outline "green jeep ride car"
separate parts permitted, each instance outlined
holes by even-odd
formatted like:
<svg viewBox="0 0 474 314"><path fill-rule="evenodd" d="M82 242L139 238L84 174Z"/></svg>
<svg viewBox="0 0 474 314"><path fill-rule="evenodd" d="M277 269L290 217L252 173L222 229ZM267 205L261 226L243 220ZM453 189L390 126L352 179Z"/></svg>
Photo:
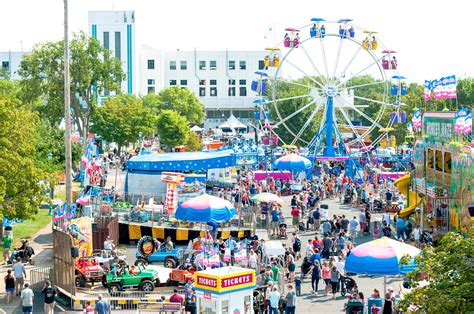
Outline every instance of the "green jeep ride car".
<svg viewBox="0 0 474 314"><path fill-rule="evenodd" d="M155 287L160 285L160 279L159 281L158 271L153 267L148 267L141 265L134 267L134 274L131 274L128 266L124 266L116 270L114 269L109 272L106 277L106 285L104 279L104 286L107 286L109 293L113 294L115 292L121 291L127 289L137 289L141 291L148 292L153 291Z"/></svg>

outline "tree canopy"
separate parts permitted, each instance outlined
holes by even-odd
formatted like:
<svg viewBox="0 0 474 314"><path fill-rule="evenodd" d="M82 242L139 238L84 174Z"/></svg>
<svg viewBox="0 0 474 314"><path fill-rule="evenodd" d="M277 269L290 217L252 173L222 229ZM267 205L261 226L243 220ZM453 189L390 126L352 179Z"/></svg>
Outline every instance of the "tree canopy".
<svg viewBox="0 0 474 314"><path fill-rule="evenodd" d="M157 127L158 133L160 137L160 143L167 146L172 147L185 144L189 135L190 131L189 123L186 118L176 111L170 110L162 110L160 114L157 118Z"/></svg>
<svg viewBox="0 0 474 314"><path fill-rule="evenodd" d="M44 192L40 180L44 178L43 173L35 166L36 146L36 142L35 137L36 133L35 124L38 120L37 114L33 112L21 104L19 100L12 97L10 93L2 92L0 95L0 213L9 218L27 218L36 213L43 198Z"/></svg>
<svg viewBox="0 0 474 314"><path fill-rule="evenodd" d="M474 310L474 296L471 291L474 291L474 243L473 230L467 237L451 232L444 235L440 242L439 246L432 248L431 247L423 249L420 255L414 259L418 265L417 269L407 274L410 284L414 289L403 297L399 305L402 310L406 310L410 307L414 307L417 312L430 313L472 313ZM419 280L426 280L429 284L422 286L418 286Z"/></svg>
<svg viewBox="0 0 474 314"><path fill-rule="evenodd" d="M120 61L112 56L110 50L104 48L96 38L90 37L81 32L74 35L70 43L71 102L71 106L76 126L81 135L89 128L91 115L97 104L98 95L105 91L110 92L120 92L120 82L125 78ZM41 116L47 119L53 125L59 124L64 116L64 71L63 41L42 43L35 46L31 54L25 54L18 72L21 77L20 83L22 99L27 103L34 104Z"/></svg>
<svg viewBox="0 0 474 314"><path fill-rule="evenodd" d="M120 148L129 143L135 142L139 139L140 135L144 136L153 134L156 128L155 118L150 109L144 106L141 100L134 95L126 94L110 97L105 100L102 107L95 109L93 116L94 123L92 127L92 131L100 135L106 140L110 142L116 142Z"/></svg>
<svg viewBox="0 0 474 314"><path fill-rule="evenodd" d="M159 94L149 94L143 97L144 105L152 109L154 113L158 115L163 110L174 110L187 119L189 123L195 123L200 124L205 117L204 106L199 100L193 92L186 88L175 87L171 87L162 90Z"/></svg>

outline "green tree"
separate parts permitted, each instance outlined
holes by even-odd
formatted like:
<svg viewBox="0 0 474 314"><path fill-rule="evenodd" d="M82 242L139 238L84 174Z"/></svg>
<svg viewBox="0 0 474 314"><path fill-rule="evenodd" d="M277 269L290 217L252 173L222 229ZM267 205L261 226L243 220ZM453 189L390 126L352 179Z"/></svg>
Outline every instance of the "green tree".
<svg viewBox="0 0 474 314"><path fill-rule="evenodd" d="M89 37L82 32L74 35L70 43L71 106L77 128L81 135L88 130L91 120L91 114L97 106L98 95L104 92L119 92L121 83L125 77L122 68L121 61L112 56L110 50L104 48L96 38ZM64 90L63 41L42 43L35 46L32 53L24 55L20 68L18 72L21 77L20 85L22 90L22 99L27 103L34 104L41 116L49 120L52 125L59 124L64 116Z"/></svg>
<svg viewBox="0 0 474 314"><path fill-rule="evenodd" d="M200 151L203 145L203 143L198 133L190 132L188 135L186 143L186 151Z"/></svg>
<svg viewBox="0 0 474 314"><path fill-rule="evenodd" d="M105 100L103 106L95 110L93 115L94 123L92 126L92 130L103 137L107 141L117 143L119 152L124 145L138 140L141 133L143 136L153 134L156 128L155 118L150 109L146 108L140 99L133 95L127 94L121 94L121 95L110 97Z"/></svg>
<svg viewBox="0 0 474 314"><path fill-rule="evenodd" d="M186 118L176 111L170 110L162 110L160 114L157 118L157 130L160 137L160 143L169 147L173 147L186 144L186 142L190 132L189 124Z"/></svg>
<svg viewBox="0 0 474 314"><path fill-rule="evenodd" d="M410 306L414 306L418 310L415 312L430 313L472 313L474 310L474 296L472 292L474 288L474 245L473 230L467 237L451 232L445 235L440 241L440 245L434 248L427 248L423 249L420 255L415 258L418 267L407 275L410 283L414 289L405 296L398 306L403 310L407 310ZM429 281L428 285L418 287L418 282L423 279Z"/></svg>
<svg viewBox="0 0 474 314"><path fill-rule="evenodd" d="M157 116L163 110L172 110L176 111L186 118L191 123L200 124L205 116L203 103L202 104L193 92L186 88L174 87L163 89L158 95L150 94L143 96L143 101L146 106L153 110L153 111Z"/></svg>
<svg viewBox="0 0 474 314"><path fill-rule="evenodd" d="M8 93L4 93L0 95L0 213L9 218L28 218L36 213L43 198L44 192L40 180L44 178L43 174L35 167L36 145L35 137L36 133L35 126L37 119L37 115L24 106L16 99L8 95Z"/></svg>

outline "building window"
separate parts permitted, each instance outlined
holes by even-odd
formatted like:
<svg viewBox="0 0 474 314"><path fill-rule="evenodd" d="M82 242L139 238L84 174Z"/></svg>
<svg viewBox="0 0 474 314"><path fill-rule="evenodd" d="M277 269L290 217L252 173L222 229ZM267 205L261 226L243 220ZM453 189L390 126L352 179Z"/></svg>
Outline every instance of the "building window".
<svg viewBox="0 0 474 314"><path fill-rule="evenodd" d="M217 80L210 80L210 85L215 85L213 86L217 85Z"/></svg>
<svg viewBox="0 0 474 314"><path fill-rule="evenodd" d="M155 60L151 59L150 59L148 60L147 61L147 68L150 69L155 69Z"/></svg>
<svg viewBox="0 0 474 314"><path fill-rule="evenodd" d="M9 69L9 61L2 61L2 68L5 69Z"/></svg>
<svg viewBox="0 0 474 314"><path fill-rule="evenodd" d="M236 84L236 83L235 79L230 79L228 82L228 84L232 86Z"/></svg>
<svg viewBox="0 0 474 314"><path fill-rule="evenodd" d="M170 70L176 70L176 61L170 61Z"/></svg>
<svg viewBox="0 0 474 314"><path fill-rule="evenodd" d="M169 83L170 86L176 86L177 85L177 81L175 80L170 80Z"/></svg>
<svg viewBox="0 0 474 314"><path fill-rule="evenodd" d="M239 96L247 96L247 88L242 86L239 88Z"/></svg>
<svg viewBox="0 0 474 314"><path fill-rule="evenodd" d="M229 70L235 70L235 65L236 67L235 61L229 61Z"/></svg>
<svg viewBox="0 0 474 314"><path fill-rule="evenodd" d="M210 90L210 96L215 97L217 96L217 87L211 87Z"/></svg>
<svg viewBox="0 0 474 314"><path fill-rule="evenodd" d="M217 62L215 61L210 61L210 70L216 70L217 66Z"/></svg>
<svg viewBox="0 0 474 314"><path fill-rule="evenodd" d="M115 58L119 60L121 60L121 32L115 32Z"/></svg>
<svg viewBox="0 0 474 314"><path fill-rule="evenodd" d="M183 86L187 86L187 80L180 80L180 85Z"/></svg>
<svg viewBox="0 0 474 314"><path fill-rule="evenodd" d="M240 61L239 64L240 70L246 70L246 61Z"/></svg>
<svg viewBox="0 0 474 314"><path fill-rule="evenodd" d="M239 79L239 85L246 85L246 80L245 79L241 79L240 81Z"/></svg>
<svg viewBox="0 0 474 314"><path fill-rule="evenodd" d="M153 86L148 86L148 94L154 94L155 92L155 87Z"/></svg>
<svg viewBox="0 0 474 314"><path fill-rule="evenodd" d="M199 70L206 70L206 61L199 61Z"/></svg>
<svg viewBox="0 0 474 314"><path fill-rule="evenodd" d="M108 49L110 48L109 45L109 32L104 32L103 35L103 44L104 48Z"/></svg>
<svg viewBox="0 0 474 314"><path fill-rule="evenodd" d="M183 70L187 70L187 61L180 61L180 69Z"/></svg>
<svg viewBox="0 0 474 314"><path fill-rule="evenodd" d="M205 86L206 84L206 80L199 80L199 85L201 86Z"/></svg>
<svg viewBox="0 0 474 314"><path fill-rule="evenodd" d="M259 60L258 63L258 69L260 70L264 70L265 68L264 62L263 60Z"/></svg>
<svg viewBox="0 0 474 314"><path fill-rule="evenodd" d="M148 85L155 85L155 80L153 79L148 79L147 81Z"/></svg>
<svg viewBox="0 0 474 314"><path fill-rule="evenodd" d="M206 88L204 87L200 87L199 90L199 96L201 97L205 97L206 95Z"/></svg>
<svg viewBox="0 0 474 314"><path fill-rule="evenodd" d="M232 86L228 88L228 95L229 97L236 96L236 88Z"/></svg>

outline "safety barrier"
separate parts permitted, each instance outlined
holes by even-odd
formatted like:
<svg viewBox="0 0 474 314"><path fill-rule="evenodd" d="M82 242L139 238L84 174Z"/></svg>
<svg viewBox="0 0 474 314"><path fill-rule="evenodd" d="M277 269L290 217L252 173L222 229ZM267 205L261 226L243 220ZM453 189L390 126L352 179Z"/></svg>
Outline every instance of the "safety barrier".
<svg viewBox="0 0 474 314"><path fill-rule="evenodd" d="M34 268L30 270L30 283L31 289L37 291L43 288L43 286L46 279L51 280L52 276L51 277L52 267L47 266L49 267L40 267Z"/></svg>

